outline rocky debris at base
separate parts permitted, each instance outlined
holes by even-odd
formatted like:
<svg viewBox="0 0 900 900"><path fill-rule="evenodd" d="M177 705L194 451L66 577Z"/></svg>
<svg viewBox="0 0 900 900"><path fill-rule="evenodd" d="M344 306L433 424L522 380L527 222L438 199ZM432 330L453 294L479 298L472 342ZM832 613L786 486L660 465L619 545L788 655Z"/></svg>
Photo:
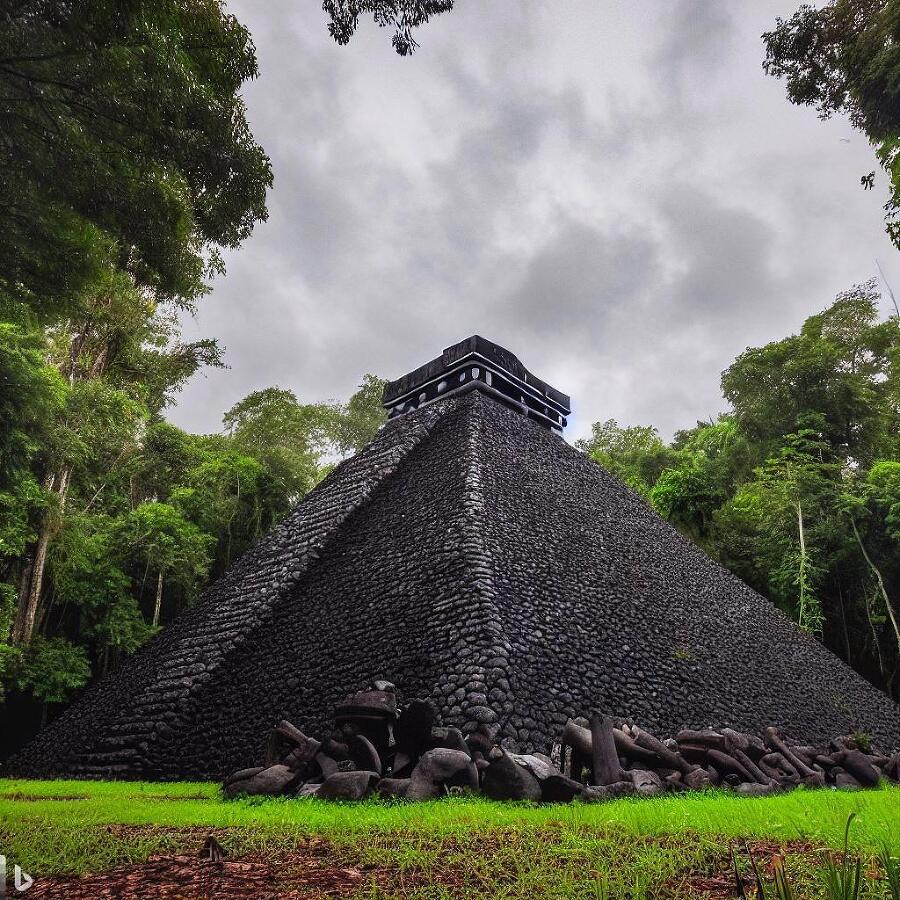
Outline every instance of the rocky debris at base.
<svg viewBox="0 0 900 900"><path fill-rule="evenodd" d="M569 720L550 756L539 753L517 754L497 744L498 726L482 724L466 736L457 728L440 727L428 701L414 700L400 707L392 684L378 681L373 689L351 695L336 709L334 732L323 742L307 736L285 720L271 731L263 766L239 770L224 780L223 795L315 796L322 799L353 801L372 795L407 800L430 800L455 792L479 793L493 799L541 802L598 802L631 795L644 797L719 786L744 796L762 796L801 786L855 789L877 786L882 779L900 783L900 752L886 754L862 749L859 737L837 736L826 746L789 745L772 726L761 737L732 730L684 730L664 741L633 723L594 713L589 717Z"/></svg>

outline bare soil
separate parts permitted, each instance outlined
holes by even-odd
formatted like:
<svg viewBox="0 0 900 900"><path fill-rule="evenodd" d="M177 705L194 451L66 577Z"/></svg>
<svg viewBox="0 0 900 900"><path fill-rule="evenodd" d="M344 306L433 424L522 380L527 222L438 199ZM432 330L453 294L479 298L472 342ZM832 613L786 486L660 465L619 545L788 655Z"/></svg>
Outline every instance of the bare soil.
<svg viewBox="0 0 900 900"><path fill-rule="evenodd" d="M257 853L214 861L187 854L151 856L146 862L118 867L99 873L36 879L28 898L52 900L92 900L97 897L115 900L136 900L140 898L176 898L180 900L218 900L222 898L253 898L259 900L340 897L375 884L384 885L388 872L373 868L356 868L337 864L326 841L311 841L292 850L275 854Z"/></svg>

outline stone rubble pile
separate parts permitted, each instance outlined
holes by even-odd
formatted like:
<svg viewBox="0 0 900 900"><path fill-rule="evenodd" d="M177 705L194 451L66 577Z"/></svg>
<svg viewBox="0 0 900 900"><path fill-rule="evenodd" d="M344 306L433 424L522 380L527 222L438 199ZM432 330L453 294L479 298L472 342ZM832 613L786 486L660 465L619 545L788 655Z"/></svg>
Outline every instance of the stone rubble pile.
<svg viewBox="0 0 900 900"><path fill-rule="evenodd" d="M224 795L290 795L349 801L372 795L409 800L426 800L457 792L479 793L496 800L525 800L537 802L600 801L628 795L650 796L722 785L747 796L759 796L800 786L852 789L877 786L882 778L900 783L900 751L889 755L863 750L861 737L836 737L823 747L789 745L772 726L761 737L730 730L682 730L673 739L661 740L632 723L600 715L569 720L550 756L539 753L519 754L495 742L497 726L483 725L466 736L457 728L439 726L431 703L416 699L399 708L393 684L380 680L369 690L352 694L335 711L333 733L322 742L306 735L288 721L281 721L270 733L263 766L236 771L224 781Z"/></svg>

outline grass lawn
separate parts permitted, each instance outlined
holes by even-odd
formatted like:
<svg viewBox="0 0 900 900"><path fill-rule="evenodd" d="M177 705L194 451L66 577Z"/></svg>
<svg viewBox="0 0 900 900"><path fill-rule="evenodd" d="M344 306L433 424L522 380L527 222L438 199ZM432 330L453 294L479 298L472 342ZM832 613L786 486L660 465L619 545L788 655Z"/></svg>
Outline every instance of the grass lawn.
<svg viewBox="0 0 900 900"><path fill-rule="evenodd" d="M798 791L768 798L742 798L718 792L587 805L532 806L459 798L419 804L331 804L315 800L219 800L217 785L202 783L136 783L0 780L0 852L34 876L37 896L96 896L96 883L66 876L120 869L135 883L165 880L175 864L156 857L181 859L180 896L215 896L221 887L206 895L212 864L203 870L204 890L194 884L195 855L206 835L213 833L229 853L227 865L214 877L229 879L229 896L472 897L478 898L625 897L734 897L729 846L738 847L742 869L750 873L743 838L766 871L775 853L783 853L800 898L826 897L821 870L826 852L841 847L848 814L856 813L850 844L862 857L867 876L861 897L891 898L889 887L874 856L883 845L900 854L900 787L858 792ZM56 892L40 893L42 880ZM241 877L248 881L246 893L239 893Z"/></svg>

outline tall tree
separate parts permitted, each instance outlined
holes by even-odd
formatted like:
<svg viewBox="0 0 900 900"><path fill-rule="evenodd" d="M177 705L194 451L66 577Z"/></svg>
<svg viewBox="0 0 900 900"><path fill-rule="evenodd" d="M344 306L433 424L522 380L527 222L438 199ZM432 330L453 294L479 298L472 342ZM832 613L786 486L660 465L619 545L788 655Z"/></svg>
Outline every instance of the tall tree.
<svg viewBox="0 0 900 900"><path fill-rule="evenodd" d="M204 292L207 267L220 264L219 248L237 246L266 215L265 194L273 179L268 159L251 135L239 89L259 72L250 33L215 0L17 0L0 10L0 305L23 305L46 316L112 263L158 297L188 303Z"/></svg>
<svg viewBox="0 0 900 900"><path fill-rule="evenodd" d="M210 563L209 551L215 540L211 535L205 534L171 505L157 502L144 502L115 523L112 543L118 557L136 564L139 572L143 572L142 583L148 573L154 576L155 587L151 626L155 629L160 623L164 588L169 581L181 588L187 600L192 599L207 573Z"/></svg>
<svg viewBox="0 0 900 900"><path fill-rule="evenodd" d="M650 500L660 514L746 582L772 600L868 678L895 696L900 688L900 383L900 318L878 319L878 294L870 283L841 294L826 310L808 318L799 333L760 348L748 348L723 374L723 390L733 407L729 414L681 432L666 446L652 428L621 428L613 422L596 423L591 438L578 445Z"/></svg>
<svg viewBox="0 0 900 900"><path fill-rule="evenodd" d="M832 0L816 8L805 3L789 20L777 19L775 28L762 36L766 46L765 70L772 75L786 78L788 96L792 103L814 106L823 119L839 112L848 114L852 123L866 134L891 182L891 195L887 203L887 230L895 244L900 247L900 103L897 86L900 75L900 0Z"/></svg>
<svg viewBox="0 0 900 900"><path fill-rule="evenodd" d="M284 511L312 488L319 478L319 456L325 444L325 428L328 410L320 404L300 404L293 392L275 387L253 392L231 408L223 418L223 424L237 447L263 464L273 476L284 499Z"/></svg>
<svg viewBox="0 0 900 900"><path fill-rule="evenodd" d="M851 549L862 563L862 577L867 576L868 590L863 599L864 609L872 631L872 639L882 673L886 675L880 635L878 625L885 626L881 630L890 634L891 654L900 658L900 611L896 599L900 584L900 461L882 460L874 464L868 472L854 474L842 499L852 535ZM893 678L900 677L900 672L895 672Z"/></svg>
<svg viewBox="0 0 900 900"><path fill-rule="evenodd" d="M387 418L382 402L386 380L371 374L366 374L355 392L346 403L333 402L328 406L329 414L324 421L325 437L339 455L343 455L360 450L367 443L372 440Z"/></svg>
<svg viewBox="0 0 900 900"><path fill-rule="evenodd" d="M761 569L768 584L770 595L795 617L800 627L813 632L821 632L824 620L819 590L827 568L827 558L834 541L838 499L840 492L840 467L830 459L830 446L820 437L821 417L811 415L804 418L796 432L786 435L778 451L756 470L752 479L742 485L730 503L731 515L744 518L754 534L754 563Z"/></svg>
<svg viewBox="0 0 900 900"><path fill-rule="evenodd" d="M674 455L661 439L656 428L648 426L637 426L621 427L613 418L600 423L593 423L591 437L576 442L576 446L621 479L633 489L645 497L649 496L650 489L663 471L673 460Z"/></svg>
<svg viewBox="0 0 900 900"><path fill-rule="evenodd" d="M38 514L37 539L27 553L21 573L18 608L12 635L14 643L25 644L31 639L44 594L44 575L51 543L60 529L74 481L78 484L86 510L91 508L124 461L137 450L139 425L159 413L171 395L200 365L218 363L218 348L208 340L186 345L178 343L174 320L138 287L129 274L109 268L98 279L71 298L70 316L44 331L48 355L69 388L64 409L35 461L47 507Z"/></svg>
<svg viewBox="0 0 900 900"><path fill-rule="evenodd" d="M722 375L723 393L734 409L735 420L750 439L764 446L777 444L805 413L815 412L824 416L823 433L837 457L849 463L869 464L895 440L894 364L900 343L900 327L896 318L879 321L878 292L871 281L841 294L827 310L806 319L799 334L742 353Z"/></svg>

